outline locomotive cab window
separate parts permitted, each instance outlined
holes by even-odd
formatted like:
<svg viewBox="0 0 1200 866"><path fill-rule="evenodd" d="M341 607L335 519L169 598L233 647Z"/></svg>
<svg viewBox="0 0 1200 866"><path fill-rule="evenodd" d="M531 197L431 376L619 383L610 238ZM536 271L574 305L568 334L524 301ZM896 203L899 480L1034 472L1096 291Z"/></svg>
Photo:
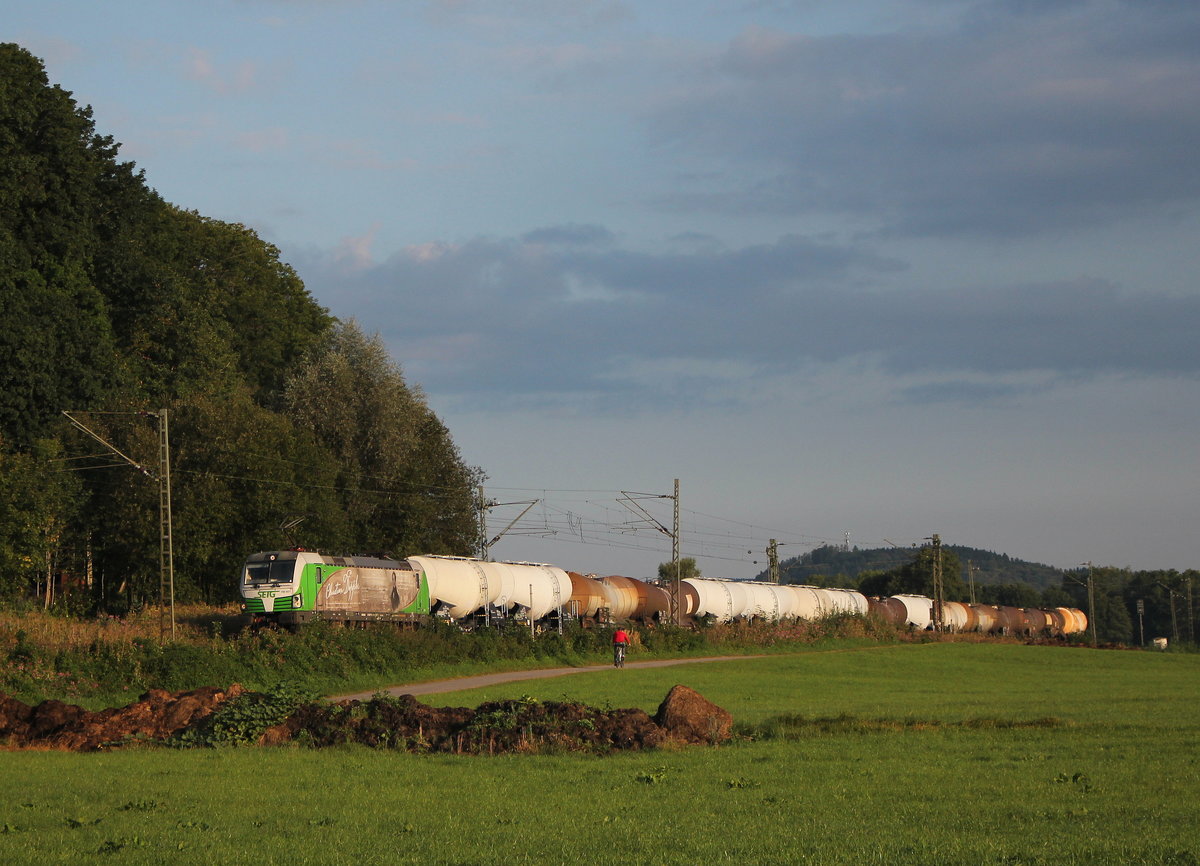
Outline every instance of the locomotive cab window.
<svg viewBox="0 0 1200 866"><path fill-rule="evenodd" d="M291 583L296 563L294 556L288 557L273 554L269 559L247 561L245 568L245 585L279 584Z"/></svg>

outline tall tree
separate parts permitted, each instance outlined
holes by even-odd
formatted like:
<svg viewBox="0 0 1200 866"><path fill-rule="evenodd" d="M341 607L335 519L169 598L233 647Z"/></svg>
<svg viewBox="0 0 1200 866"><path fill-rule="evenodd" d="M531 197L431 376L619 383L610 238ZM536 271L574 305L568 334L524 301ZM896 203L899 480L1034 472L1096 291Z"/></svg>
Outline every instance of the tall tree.
<svg viewBox="0 0 1200 866"><path fill-rule="evenodd" d="M700 578L701 573L695 559L691 557L681 557L679 561L679 579ZM658 578L666 580L674 580L676 573L673 562L668 561L658 564Z"/></svg>
<svg viewBox="0 0 1200 866"><path fill-rule="evenodd" d="M311 432L319 443L330 451L339 464L337 491L349 525L349 536L341 541L351 550L405 554L430 551L466 554L472 549L475 529L472 517L473 487L478 474L464 465L445 428L427 405L420 390L408 385L399 366L389 357L378 334L368 338L354 321L339 324L286 383L287 409L298 427Z"/></svg>
<svg viewBox="0 0 1200 866"><path fill-rule="evenodd" d="M44 585L50 577L71 516L77 505L78 479L61 460L61 448L57 440L35 440L30 453L6 453L0 448L0 599L9 600L25 594L39 581Z"/></svg>
<svg viewBox="0 0 1200 866"><path fill-rule="evenodd" d="M112 141L95 134L90 109L77 109L68 92L49 84L41 62L13 43L0 44L0 323L0 425L12 447L25 447L48 432L61 407L90 405L111 384L116 370L112 336L103 296L91 280L90 258L101 242L96 228L105 211L105 190L112 176L129 171L114 164Z"/></svg>

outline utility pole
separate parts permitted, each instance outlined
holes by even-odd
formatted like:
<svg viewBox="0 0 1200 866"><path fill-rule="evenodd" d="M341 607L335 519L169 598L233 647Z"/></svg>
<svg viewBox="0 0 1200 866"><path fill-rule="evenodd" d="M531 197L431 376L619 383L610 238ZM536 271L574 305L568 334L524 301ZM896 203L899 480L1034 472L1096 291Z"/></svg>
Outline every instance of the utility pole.
<svg viewBox="0 0 1200 866"><path fill-rule="evenodd" d="M673 564L674 578L671 589L669 618L672 624L678 626L682 625L681 570L680 553L680 499L679 478L674 479L673 500L672 560Z"/></svg>
<svg viewBox="0 0 1200 866"><path fill-rule="evenodd" d="M771 583L779 584L779 573L778 550L777 540L773 538L769 540L767 551L769 563L769 579Z"/></svg>
<svg viewBox="0 0 1200 866"><path fill-rule="evenodd" d="M165 612L164 597L169 598L171 639L176 640L176 626L174 596L173 553L169 433L168 420L168 410L162 407L156 417L159 423L159 485L160 507L160 635L165 631L164 618Z"/></svg>
<svg viewBox="0 0 1200 866"><path fill-rule="evenodd" d="M1186 579L1186 598L1187 606L1188 626L1189 642L1195 644L1194 614L1193 610L1192 579L1190 575Z"/></svg>
<svg viewBox="0 0 1200 866"><path fill-rule="evenodd" d="M1172 639L1177 645L1180 639L1175 599L1176 593L1174 589L1170 587L1166 587L1168 591L1172 623Z"/></svg>
<svg viewBox="0 0 1200 866"><path fill-rule="evenodd" d="M672 542L671 584L668 593L668 621L675 625L682 625L681 567L680 556L680 482L675 478L673 495L637 494L625 490L617 501L663 534L671 538ZM634 499L635 496L642 498L673 499L673 529L669 530Z"/></svg>
<svg viewBox="0 0 1200 866"><path fill-rule="evenodd" d="M976 604L976 594L974 576L976 569L973 565L972 561L967 559L967 566L970 604Z"/></svg>
<svg viewBox="0 0 1200 866"><path fill-rule="evenodd" d="M159 468L157 476L159 488L160 592L160 640L166 633L165 615L169 603L171 640L176 638L176 622L174 598L172 519L171 510L170 457L168 417L168 410L164 408L155 413L146 411L110 413L108 414L134 414L158 419L159 453ZM148 468L122 452L63 409L62 414L69 419L74 426L103 445L112 453L150 478L156 477Z"/></svg>
<svg viewBox="0 0 1200 866"><path fill-rule="evenodd" d="M1089 614L1091 629L1092 642L1094 649L1098 646L1096 617L1095 612L1095 603L1094 584L1093 565L1091 561L1086 562L1088 570L1088 578L1087 583L1089 606Z"/></svg>
<svg viewBox="0 0 1200 866"><path fill-rule="evenodd" d="M488 506L486 499L483 485L478 485L476 504L478 525L477 529L476 550L478 558L487 559L487 540L486 517Z"/></svg>
<svg viewBox="0 0 1200 866"><path fill-rule="evenodd" d="M933 609L933 627L935 631L944 631L944 595L942 571L941 546L941 540L939 534L935 533L930 537L933 553L932 571L934 600Z"/></svg>

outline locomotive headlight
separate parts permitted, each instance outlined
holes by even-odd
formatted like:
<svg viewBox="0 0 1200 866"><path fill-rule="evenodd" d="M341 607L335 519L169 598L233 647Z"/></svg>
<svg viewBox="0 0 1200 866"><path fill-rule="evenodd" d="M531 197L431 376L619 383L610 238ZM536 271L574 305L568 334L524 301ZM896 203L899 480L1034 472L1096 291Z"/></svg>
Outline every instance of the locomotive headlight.
<svg viewBox="0 0 1200 866"><path fill-rule="evenodd" d="M292 599L292 607L297 609L302 607L303 603L302 596L301 594L295 594Z"/></svg>

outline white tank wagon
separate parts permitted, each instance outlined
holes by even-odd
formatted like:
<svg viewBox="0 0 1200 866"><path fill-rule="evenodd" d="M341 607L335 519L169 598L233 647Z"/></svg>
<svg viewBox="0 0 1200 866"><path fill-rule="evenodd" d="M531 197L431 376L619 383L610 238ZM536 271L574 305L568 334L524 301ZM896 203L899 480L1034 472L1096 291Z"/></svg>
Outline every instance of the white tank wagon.
<svg viewBox="0 0 1200 866"><path fill-rule="evenodd" d="M523 563L493 562L455 557L418 556L407 559L413 568L420 571L428 581L431 604L435 611L451 618L459 619L490 608L507 611L515 607L522 608L531 619L540 619L566 605L572 594L572 580L565 570L550 565Z"/></svg>
<svg viewBox="0 0 1200 866"><path fill-rule="evenodd" d="M829 588L825 590L830 600L830 608L828 612L832 614L855 614L865 616L870 608L865 595L853 590L845 589Z"/></svg>
<svg viewBox="0 0 1200 866"><path fill-rule="evenodd" d="M823 597L823 592L819 594L817 587L798 585L789 585L785 587L791 590L793 597L793 614L796 618L808 620L815 620L825 616Z"/></svg>
<svg viewBox="0 0 1200 866"><path fill-rule="evenodd" d="M698 597L697 617L712 616L719 622L730 622L735 618L743 616L747 605L747 594L739 582L704 578L689 578L681 581L695 590Z"/></svg>
<svg viewBox="0 0 1200 866"><path fill-rule="evenodd" d="M927 597L914 595L896 595L891 597L903 603L905 608L906 623L916 629L921 630L931 627L933 619L933 614L932 610L933 600Z"/></svg>
<svg viewBox="0 0 1200 866"><path fill-rule="evenodd" d="M755 618L774 622L788 617L792 606L790 596L781 591L780 587L771 584L756 582L746 582L743 587L747 597L747 606L745 614L748 618Z"/></svg>
<svg viewBox="0 0 1200 866"><path fill-rule="evenodd" d="M771 621L795 618L813 620L836 614L866 615L869 607L866 597L857 591L846 589L830 589L808 586L702 578L688 578L683 583L695 589L698 597L697 616L712 616L718 622L729 622L735 619L760 619Z"/></svg>

